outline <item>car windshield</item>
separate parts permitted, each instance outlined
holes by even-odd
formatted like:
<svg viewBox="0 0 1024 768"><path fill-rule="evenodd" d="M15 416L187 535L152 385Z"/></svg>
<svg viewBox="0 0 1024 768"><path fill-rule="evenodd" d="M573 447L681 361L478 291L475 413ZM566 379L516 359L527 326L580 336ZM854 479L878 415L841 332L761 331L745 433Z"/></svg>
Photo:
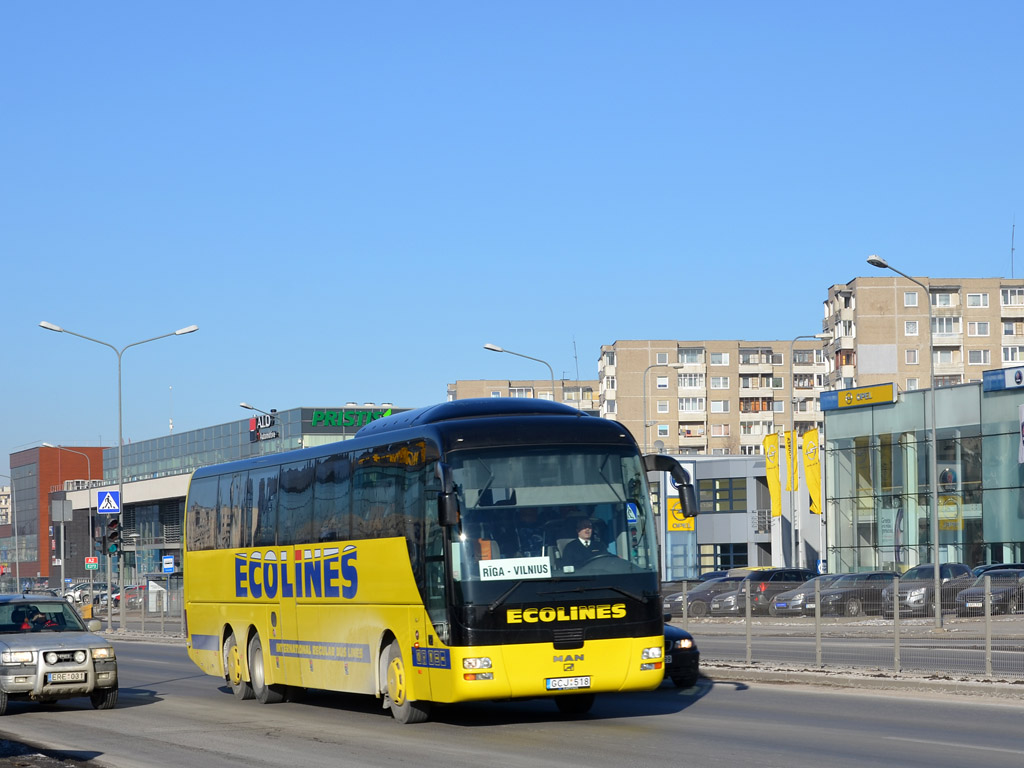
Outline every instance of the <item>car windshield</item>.
<svg viewBox="0 0 1024 768"><path fill-rule="evenodd" d="M19 602L0 604L0 633L25 633L45 631L85 631L85 627L78 615L65 600L54 601L34 600L30 602Z"/></svg>
<svg viewBox="0 0 1024 768"><path fill-rule="evenodd" d="M722 577L702 582L689 591L690 594L698 593L708 591L712 591L726 584L739 581L741 577Z"/></svg>
<svg viewBox="0 0 1024 768"><path fill-rule="evenodd" d="M1007 570L991 570L977 577L972 586L984 587L986 578L990 578L990 583L995 584L998 582L1009 583L1016 582L1024 575L1024 571L1018 570Z"/></svg>

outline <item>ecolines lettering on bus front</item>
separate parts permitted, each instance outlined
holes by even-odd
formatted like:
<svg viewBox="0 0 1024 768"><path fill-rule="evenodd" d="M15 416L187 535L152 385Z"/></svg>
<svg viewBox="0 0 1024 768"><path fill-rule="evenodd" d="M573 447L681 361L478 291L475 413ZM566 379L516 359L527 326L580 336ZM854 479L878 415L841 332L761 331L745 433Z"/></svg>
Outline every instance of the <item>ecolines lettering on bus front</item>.
<svg viewBox="0 0 1024 768"><path fill-rule="evenodd" d="M543 623L603 619L618 619L626 617L626 607L624 603L604 605L565 606L521 609L509 609L506 613L506 620L508 624L529 623Z"/></svg>
<svg viewBox="0 0 1024 768"><path fill-rule="evenodd" d="M236 598L268 598L317 597L354 599L358 589L358 572L356 566L357 547L349 545L341 552L338 548L318 549L294 549L294 561L288 562L289 550L263 550L235 555L234 574Z"/></svg>

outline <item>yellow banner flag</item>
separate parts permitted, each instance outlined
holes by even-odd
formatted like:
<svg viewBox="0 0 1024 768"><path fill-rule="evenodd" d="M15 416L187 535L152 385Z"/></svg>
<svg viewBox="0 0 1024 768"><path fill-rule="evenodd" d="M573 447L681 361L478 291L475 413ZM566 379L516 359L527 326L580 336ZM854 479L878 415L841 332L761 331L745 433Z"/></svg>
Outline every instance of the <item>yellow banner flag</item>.
<svg viewBox="0 0 1024 768"><path fill-rule="evenodd" d="M766 477L770 495L772 517L781 517L781 484L779 472L779 440L776 432L765 436L763 443L763 448L766 459Z"/></svg>
<svg viewBox="0 0 1024 768"><path fill-rule="evenodd" d="M821 514L821 477L819 447L819 436L817 428L804 433L802 450L805 481L810 498L809 511L813 514Z"/></svg>
<svg viewBox="0 0 1024 768"><path fill-rule="evenodd" d="M786 431L784 435L787 473L786 491L794 491L798 489L799 473L797 468L795 452L796 450L793 438L794 432Z"/></svg>

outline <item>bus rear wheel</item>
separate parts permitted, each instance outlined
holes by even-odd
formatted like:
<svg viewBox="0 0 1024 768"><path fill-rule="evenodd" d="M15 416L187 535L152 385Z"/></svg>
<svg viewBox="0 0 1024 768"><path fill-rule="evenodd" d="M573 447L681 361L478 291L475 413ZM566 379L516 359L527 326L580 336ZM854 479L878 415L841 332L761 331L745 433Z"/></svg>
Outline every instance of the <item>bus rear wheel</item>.
<svg viewBox="0 0 1024 768"><path fill-rule="evenodd" d="M595 694L574 694L555 697L555 702L560 712L567 715L582 715L588 712L591 708L595 700Z"/></svg>
<svg viewBox="0 0 1024 768"><path fill-rule="evenodd" d="M226 680L231 688L235 697L241 700L248 700L254 698L254 694L251 684L243 678L242 659L235 636L231 634L223 646L223 666Z"/></svg>
<svg viewBox="0 0 1024 768"><path fill-rule="evenodd" d="M251 684L254 696L261 704L269 704L278 703L284 700L285 686L267 684L265 670L264 655L259 635L255 634L249 644L248 653L248 662Z"/></svg>
<svg viewBox="0 0 1024 768"><path fill-rule="evenodd" d="M395 720L404 724L411 724L425 721L429 717L430 709L429 703L420 701L412 701L408 699L408 692L406 670L398 641L393 641L388 648L386 684L386 692L391 712Z"/></svg>

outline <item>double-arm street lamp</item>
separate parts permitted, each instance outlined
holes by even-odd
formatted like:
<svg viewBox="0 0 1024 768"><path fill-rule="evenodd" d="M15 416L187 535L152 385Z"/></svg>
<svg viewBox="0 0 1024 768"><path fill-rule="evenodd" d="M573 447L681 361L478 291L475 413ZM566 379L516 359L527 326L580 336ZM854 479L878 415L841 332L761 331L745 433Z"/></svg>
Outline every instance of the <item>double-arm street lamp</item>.
<svg viewBox="0 0 1024 768"><path fill-rule="evenodd" d="M18 541L16 506L15 481L12 475L0 474L0 477L5 477L11 481L11 520L13 535L14 558L15 580L15 592L21 592L20 571L20 555Z"/></svg>
<svg viewBox="0 0 1024 768"><path fill-rule="evenodd" d="M552 366L544 360L520 353L512 351L491 343L485 343L484 348L490 351L510 354L532 360L543 364L548 367L551 379L552 387L552 400L556 401L557 397Z"/></svg>
<svg viewBox="0 0 1024 768"><path fill-rule="evenodd" d="M934 333L933 314L930 290L924 283L889 265L886 260L876 255L870 255L867 260L870 265L882 269L887 269L909 280L922 288L928 307L929 340L928 353L930 368L930 438L931 444L930 467L931 505L931 521L933 545L933 582L935 613L934 624L939 629L942 625L942 610L939 553L940 539L939 535L937 457L935 382ZM898 600L898 596L893 597Z"/></svg>
<svg viewBox="0 0 1024 768"><path fill-rule="evenodd" d="M653 368L665 368L678 369L683 368L686 364L677 362L675 363L655 363L647 366L644 371L642 379L643 393L643 416L644 438L644 454L648 454L648 428L652 422L649 421L648 416L647 373Z"/></svg>
<svg viewBox="0 0 1024 768"><path fill-rule="evenodd" d="M122 520L125 502L123 492L123 429L122 406L122 356L127 349L164 338L189 334L198 330L198 325L191 325L172 332L128 344L120 349L109 343L68 330L57 325L43 320L39 325L44 329L60 333L66 333L107 347L114 351L118 360L118 469L117 478L119 502L121 506L121 512ZM108 608L112 614L113 600L113 594L110 588L111 576L111 558L107 556ZM123 579L123 570L118 570Z"/></svg>

